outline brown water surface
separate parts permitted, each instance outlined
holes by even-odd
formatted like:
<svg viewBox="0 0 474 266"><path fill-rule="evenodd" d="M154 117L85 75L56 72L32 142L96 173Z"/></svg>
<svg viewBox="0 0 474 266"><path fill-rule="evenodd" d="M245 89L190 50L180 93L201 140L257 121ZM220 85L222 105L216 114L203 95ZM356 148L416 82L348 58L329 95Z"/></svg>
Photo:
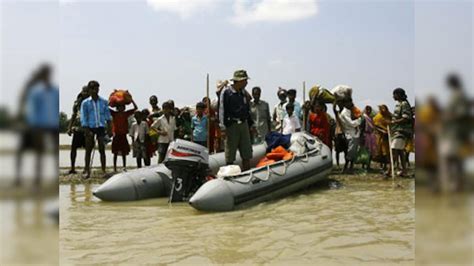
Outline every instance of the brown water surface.
<svg viewBox="0 0 474 266"><path fill-rule="evenodd" d="M105 203L92 196L91 192L98 185L60 185L61 214L60 229L60 259L63 264L132 264L155 263L221 264L226 263L249 264L274 263L307 263L324 265L340 263L352 265L356 264L373 263L380 265L395 264L414 264L414 237L415 217L413 180L399 180L401 187L395 188L391 181L362 177L343 178L344 187L330 190L327 183L322 183L312 188L285 198L238 211L222 213L204 213L196 211L187 204L174 204L170 207L165 198L123 203Z"/></svg>

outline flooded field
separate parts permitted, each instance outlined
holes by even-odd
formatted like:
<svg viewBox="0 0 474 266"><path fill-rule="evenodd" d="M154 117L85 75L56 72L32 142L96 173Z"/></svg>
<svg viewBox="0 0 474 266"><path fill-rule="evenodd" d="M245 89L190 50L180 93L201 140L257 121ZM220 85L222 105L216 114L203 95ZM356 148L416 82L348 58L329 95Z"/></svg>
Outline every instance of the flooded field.
<svg viewBox="0 0 474 266"><path fill-rule="evenodd" d="M169 206L166 198L122 203L110 203L102 202L93 196L92 192L97 185L85 184L81 185L69 184L60 186L61 217L60 224L60 262L64 264L128 264L161 263L214 264L231 263L245 264L278 263L298 264L305 263L325 265L338 263L351 264L372 263L379 264L414 264L414 236L415 220L414 197L414 181L410 179L399 180L401 186L394 187L392 182L368 176L338 177L344 186L339 189L329 189L327 181L311 188L283 199L261 204L247 209L224 213L201 213L184 203Z"/></svg>
<svg viewBox="0 0 474 266"><path fill-rule="evenodd" d="M0 265L29 265L34 264L57 265L59 256L58 247L59 232L56 220L48 214L57 206L55 197L50 197L41 198L12 198L8 199L2 198L0 201L1 220L0 225L0 242L2 243L0 254Z"/></svg>

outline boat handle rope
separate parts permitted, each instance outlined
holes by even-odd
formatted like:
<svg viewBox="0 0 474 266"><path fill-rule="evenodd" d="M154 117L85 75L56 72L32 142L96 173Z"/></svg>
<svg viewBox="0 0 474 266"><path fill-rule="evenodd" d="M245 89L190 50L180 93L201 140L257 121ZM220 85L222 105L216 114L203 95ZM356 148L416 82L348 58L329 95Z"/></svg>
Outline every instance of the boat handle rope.
<svg viewBox="0 0 474 266"><path fill-rule="evenodd" d="M282 176L286 174L288 166L287 167L286 161L283 161L283 164L284 168L283 173L279 173L277 172L273 169L269 167L268 169L269 171L267 172L270 172L279 176Z"/></svg>
<svg viewBox="0 0 474 266"><path fill-rule="evenodd" d="M270 168L268 164L267 166L267 174L265 178L261 178L257 176L254 176L254 171L251 171L250 174L249 178L247 180L241 181L237 179L229 179L229 181L235 182L243 184L247 184L251 182L254 178L256 178L262 181L268 181L271 175L270 171L269 170Z"/></svg>
<svg viewBox="0 0 474 266"><path fill-rule="evenodd" d="M268 165L266 166L267 172L267 174L265 178L261 178L257 176L254 175L254 171L251 171L250 174L249 178L246 180L241 181L236 179L227 179L230 181L245 184L249 183L255 178L265 182L269 180L271 176L272 173L279 176L284 176L286 173L289 165L290 166L294 162L297 156L293 156L291 160L287 163L286 161L283 161L283 164L284 168L283 173L279 173L270 167L272 165ZM309 162L309 153L314 153L314 151L312 152L305 153L305 157L301 157L301 161L307 163L305 162ZM305 160L302 159L305 158Z"/></svg>

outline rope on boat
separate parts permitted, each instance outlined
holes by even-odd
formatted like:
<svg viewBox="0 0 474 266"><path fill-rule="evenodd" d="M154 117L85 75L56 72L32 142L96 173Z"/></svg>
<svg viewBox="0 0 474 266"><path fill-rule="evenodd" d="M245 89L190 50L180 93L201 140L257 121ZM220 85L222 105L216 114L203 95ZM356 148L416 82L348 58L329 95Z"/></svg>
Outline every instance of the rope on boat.
<svg viewBox="0 0 474 266"><path fill-rule="evenodd" d="M287 163L288 162L284 161L283 162L284 169L282 173L280 173L271 168L271 164L266 166L267 173L265 177L263 178L257 177L259 176L254 175L254 171L251 171L249 177L245 180L239 180L236 178L228 178L227 180L243 184L247 184L251 182L252 182L253 179L257 179L264 182L269 180L272 174L274 174L278 176L282 176L286 175L287 170L290 165L293 164L297 156L293 156L291 160ZM310 154L316 153L320 151L320 149L315 149L315 150L308 152L304 154L304 158L303 156L300 157L300 161L305 163L309 162L309 154L312 153Z"/></svg>
<svg viewBox="0 0 474 266"><path fill-rule="evenodd" d="M274 170L275 169L269 168L269 171L272 171L270 172L279 176L282 176L286 174L287 170L288 166L287 168L286 161L283 161L284 170L283 173L279 173Z"/></svg>

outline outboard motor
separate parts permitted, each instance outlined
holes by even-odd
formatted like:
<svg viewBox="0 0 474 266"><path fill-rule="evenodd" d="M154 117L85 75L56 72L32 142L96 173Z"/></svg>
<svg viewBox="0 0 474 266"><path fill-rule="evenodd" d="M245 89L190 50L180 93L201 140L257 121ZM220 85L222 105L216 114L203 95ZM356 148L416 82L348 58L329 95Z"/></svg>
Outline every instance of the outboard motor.
<svg viewBox="0 0 474 266"><path fill-rule="evenodd" d="M181 139L177 139L175 142L170 143L164 163L167 168L171 170L173 178L170 195L171 202L182 201L186 201L192 192L193 193L205 182L205 178L209 171L209 156L207 148L201 145Z"/></svg>

